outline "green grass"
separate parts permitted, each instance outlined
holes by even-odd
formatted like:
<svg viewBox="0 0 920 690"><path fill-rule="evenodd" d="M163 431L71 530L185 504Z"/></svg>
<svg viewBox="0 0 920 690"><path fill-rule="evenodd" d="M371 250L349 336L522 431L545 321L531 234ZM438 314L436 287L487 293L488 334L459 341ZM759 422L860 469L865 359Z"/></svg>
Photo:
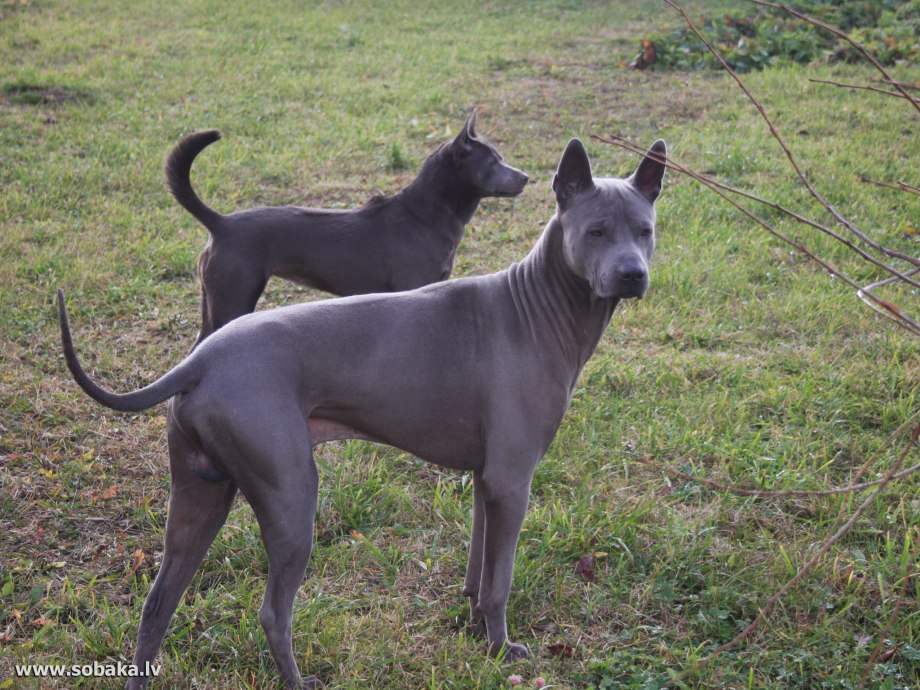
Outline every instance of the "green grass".
<svg viewBox="0 0 920 690"><path fill-rule="evenodd" d="M274 202L349 207L408 183L421 161L479 106L479 129L534 181L519 199L483 202L459 250L455 275L490 273L525 255L553 211L550 178L566 140L583 137L598 175L623 175L636 165L635 157L587 138L592 133L619 133L645 144L663 136L679 161L817 216L754 110L722 74L638 73L622 68L642 34L678 23L676 17L638 2L436 3L330 3L314 9L300 4L33 2L0 5L0 334L0 687L71 687L12 678L12 663L87 663L130 659L142 602L161 559L168 485L163 410L124 416L98 407L76 390L61 359L52 292L67 288L73 328L85 363L110 387L125 391L149 381L183 357L199 325L195 259L207 235L167 194L160 167L167 151L185 132L217 126L227 135L195 163L195 185L221 211ZM738 632L827 535L840 511L853 511L862 497L754 500L662 476L633 461L638 454L721 482L768 488L819 488L846 483L855 467L877 453L870 478L878 477L897 455L884 441L919 406L919 342L869 310L845 287L684 177L669 176L659 204L659 250L647 299L621 307L581 379L569 413L534 478L531 507L520 542L508 617L514 636L532 646L533 660L497 667L465 627L468 615L461 592L472 495L468 478L439 470L394 450L356 442L323 446L316 550L294 611L295 654L302 669L319 674L332 688L505 688L511 672L561 688L653 688ZM687 680L687 688L858 688L866 661L897 599L910 544L920 538L920 484L910 479L885 490L854 529L784 602L757 636ZM862 66L773 69L747 77L821 191L872 236L916 255L918 207L914 196L860 184L857 176L911 182L920 156L920 120L897 100L807 82L810 76L866 83L876 76ZM257 619L267 564L251 510L240 502L181 603L161 652L165 687L230 688L277 687L278 677ZM885 645L899 650L872 670L866 687L905 688L920 685L920 585L914 580ZM841 246L766 211L764 215L860 281L877 278ZM273 279L262 306L325 297ZM573 572L579 557L596 553L593 584ZM884 293L916 315L917 293ZM722 12L738 2L698 2L692 11ZM916 66L903 65L894 74L913 81ZM95 680L78 687L121 687L118 682Z"/></svg>

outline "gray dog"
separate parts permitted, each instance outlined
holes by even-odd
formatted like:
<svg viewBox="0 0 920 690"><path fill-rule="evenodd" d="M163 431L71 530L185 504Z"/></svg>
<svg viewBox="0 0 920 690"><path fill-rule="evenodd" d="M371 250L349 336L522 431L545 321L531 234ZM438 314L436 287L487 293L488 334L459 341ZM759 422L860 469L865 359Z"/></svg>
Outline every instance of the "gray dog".
<svg viewBox="0 0 920 690"><path fill-rule="evenodd" d="M202 324L197 343L230 321L253 310L271 275L341 296L409 290L448 278L465 228L483 197L512 197L521 193L529 177L505 163L496 148L476 135L474 112L456 138L440 147L425 162L414 182L393 196L377 196L360 208L346 211L287 206L254 208L224 215L212 210L197 196L190 183L190 168L198 153L222 136L216 129L187 135L172 151L166 163L167 182L176 200L207 228L211 238L199 258Z"/></svg>
<svg viewBox="0 0 920 690"><path fill-rule="evenodd" d="M441 466L473 472L474 502L471 545L464 592L471 600L473 624L486 632L490 652L511 660L529 655L527 647L507 639L506 616L516 544L527 506L532 475L560 425L581 369L593 353L620 299L642 297L648 286L648 261L654 251L655 201L661 189L665 144L657 140L630 178L593 179L586 151L576 138L565 148L553 184L558 210L527 257L500 273L452 280L403 293L358 296L268 310L240 318L218 331L164 377L136 392L114 395L95 384L80 366L73 348L62 293L58 293L63 347L69 369L82 389L101 404L120 411L140 411L172 397L168 412L171 488L164 557L144 606L134 663L141 667L154 658L179 599L226 518L237 489L249 500L260 526L269 561L268 583L259 617L287 688L303 687L291 648L292 604L311 552L319 479L311 448L327 440L357 438L392 445ZM322 684L312 675L304 682L311 688Z"/></svg>

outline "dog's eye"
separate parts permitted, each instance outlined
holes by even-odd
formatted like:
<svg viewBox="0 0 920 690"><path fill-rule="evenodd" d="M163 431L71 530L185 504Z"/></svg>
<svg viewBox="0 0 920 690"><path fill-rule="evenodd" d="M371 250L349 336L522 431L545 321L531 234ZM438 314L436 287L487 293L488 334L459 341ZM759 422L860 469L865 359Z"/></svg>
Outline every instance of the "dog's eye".
<svg viewBox="0 0 920 690"><path fill-rule="evenodd" d="M646 238L651 236L653 231L650 227L646 227L642 229L640 233L641 237Z"/></svg>
<svg viewBox="0 0 920 690"><path fill-rule="evenodd" d="M599 228L594 228L590 230L588 234L593 237L601 237L605 234L604 233L603 229Z"/></svg>

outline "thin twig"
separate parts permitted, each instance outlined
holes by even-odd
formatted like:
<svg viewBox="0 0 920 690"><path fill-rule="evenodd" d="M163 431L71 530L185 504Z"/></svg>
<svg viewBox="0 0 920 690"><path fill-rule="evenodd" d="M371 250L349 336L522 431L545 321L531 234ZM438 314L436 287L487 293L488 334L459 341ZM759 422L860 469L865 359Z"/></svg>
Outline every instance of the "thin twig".
<svg viewBox="0 0 920 690"><path fill-rule="evenodd" d="M761 498L814 497L831 496L862 491L887 482L884 478L873 481L820 490L767 490L736 488L719 482L687 473L671 466L659 464L648 458L637 458L636 461L642 464L686 480L702 484L713 489L737 495ZM899 472L890 479L894 481L902 479L920 471L920 463Z"/></svg>
<svg viewBox="0 0 920 690"><path fill-rule="evenodd" d="M636 454L631 455L637 462L682 478L699 483L721 491L743 496L780 498L798 496L827 496L852 493L876 486L882 483L884 479L869 482L859 483L862 478L875 462L877 455L870 458L858 468L849 486L822 490L762 490L737 488L718 482L686 473L673 467L659 464L650 459ZM889 438L893 439L899 437L904 431L920 419L920 409L914 412L893 431ZM894 474L891 480L900 480L920 470L920 464Z"/></svg>
<svg viewBox="0 0 920 690"><path fill-rule="evenodd" d="M883 76L886 82L897 88L920 113L920 103L908 94L905 86L893 79L877 59L864 47L845 32L833 26L798 11L784 4L771 2L767 0L750 0L755 4L782 10L808 23L823 29L846 41L865 57Z"/></svg>
<svg viewBox="0 0 920 690"><path fill-rule="evenodd" d="M864 176L860 176L859 178L861 182L870 184L885 188L916 194L920 194L920 188L914 187L904 182L900 181L896 184L881 181L873 180Z"/></svg>
<svg viewBox="0 0 920 690"><path fill-rule="evenodd" d="M920 409L918 409L902 422L888 437L888 441L882 448L886 448L892 443L893 439L899 438L906 430L916 424L920 415ZM875 456L871 457L862 465L859 468L852 478L851 483L858 483L869 470L878 456L878 452Z"/></svg>
<svg viewBox="0 0 920 690"><path fill-rule="evenodd" d="M857 297L877 312L883 315L893 317L899 323L910 323L912 329L920 336L920 330L915 330L918 324L907 316L896 306L890 302L874 295L868 287L857 289Z"/></svg>
<svg viewBox="0 0 920 690"><path fill-rule="evenodd" d="M890 278L873 283L864 287L863 290L872 290L876 288L886 286L893 283L898 282L899 278L895 277L890 277ZM920 272L920 267L907 271L907 275L913 275Z"/></svg>
<svg viewBox="0 0 920 690"><path fill-rule="evenodd" d="M833 238L858 254L868 262L886 271L896 278L920 289L920 283L909 278L915 271L911 270L903 273L876 258L843 236L827 227L787 208L781 204L764 198L752 193L724 183L701 173L695 173L686 168L680 168L679 171L700 181L705 179L719 188L776 210L803 224L814 228ZM616 143L595 135L594 138L607 143ZM611 134L610 139L617 139L625 144L626 140ZM635 146L639 153L643 151L639 146Z"/></svg>
<svg viewBox="0 0 920 690"><path fill-rule="evenodd" d="M917 271L913 270L902 273L893 267L874 257L845 237L829 228L787 208L777 202L771 201L752 193L721 182L705 175L691 172L684 167L681 171L700 181L705 179L715 186L781 212L799 222L816 229L843 244L867 261L888 272L898 279L920 289L920 284L908 277ZM638 152L642 152L641 148L637 146ZM920 269L920 261L917 261L918 267Z"/></svg>
<svg viewBox="0 0 920 690"><path fill-rule="evenodd" d="M879 88L874 86L843 83L837 81L809 78L809 82L832 85L843 88L858 90L867 90L899 98L905 98L909 100L913 100L913 96L906 96L902 93Z"/></svg>
<svg viewBox="0 0 920 690"><path fill-rule="evenodd" d="M757 631L775 605L812 570L834 545L848 533L865 510L870 506L899 470L911 449L915 446L920 438L920 424L912 430L910 440L898 458L886 474L883 481L857 508L851 517L825 541L811 559L797 571L795 575L770 597L753 621L743 630L731 640L721 645L695 664L668 681L665 685L668 686L680 682L709 663L720 654L734 647Z"/></svg>
<svg viewBox="0 0 920 690"><path fill-rule="evenodd" d="M913 185L911 185L903 181L898 181L898 185L902 188L915 194L920 195L920 187Z"/></svg>
<svg viewBox="0 0 920 690"><path fill-rule="evenodd" d="M909 84L902 82L895 81L887 78L882 78L881 82L893 85L899 86L905 89L916 90L920 91L920 85L914 84Z"/></svg>
<svg viewBox="0 0 920 690"><path fill-rule="evenodd" d="M855 289L862 299L868 298L879 308L875 310L892 319L901 326L915 334L920 336L920 324L904 314L890 303L875 296L872 292L851 279L825 260L816 255L803 244L787 236L726 194L725 190L757 200L756 196L730 187L674 162L670 157L661 155L656 152L646 152L645 149L616 135L603 136L592 134L592 138L605 143L612 144L636 153L645 155L669 168L685 174L699 182L718 195L779 239L792 246L818 264L832 275L839 278ZM915 284L914 281L892 269L892 271L908 283ZM777 207L773 203L764 201L768 206ZM801 217L791 212L787 212L794 217ZM806 218L802 221L811 224Z"/></svg>
<svg viewBox="0 0 920 690"><path fill-rule="evenodd" d="M845 237L829 228L787 208L777 202L771 201L750 192L729 185L702 174L693 172L686 168L682 168L679 170L702 182L704 179L721 189L746 198L779 211L799 222L816 229L843 244L867 261L888 272L898 279L920 289L920 283L908 277L917 271L913 270L902 273L893 267L874 257ZM611 135L610 136L624 142L622 138ZM642 153L642 149L636 145L637 152ZM595 136L597 140L605 141L605 139ZM607 143L616 143L609 140Z"/></svg>
<svg viewBox="0 0 920 690"><path fill-rule="evenodd" d="M857 228L841 214L816 190L802 170L792 152L786 144L764 108L737 73L728 63L712 43L707 40L684 10L672 0L663 0L679 13L693 32L720 63L745 94L760 114L775 139L783 151L802 184L815 199L845 228L861 240L878 251L920 266L920 259L883 246L870 238ZM761 5L763 0L751 0ZM913 104L920 109L920 104ZM769 5L773 3L762 3Z"/></svg>
<svg viewBox="0 0 920 690"><path fill-rule="evenodd" d="M699 174L698 181L705 177L711 183L719 188L749 199L765 206L775 209L801 223L816 229L843 244L869 262L890 273L896 278L913 286L920 288L920 283L908 277L917 271L911 270L903 273L871 255L845 237L829 228L787 208L776 202L768 200L757 195L721 182L710 177ZM695 176L685 169L684 173ZM920 261L917 266L920 268Z"/></svg>

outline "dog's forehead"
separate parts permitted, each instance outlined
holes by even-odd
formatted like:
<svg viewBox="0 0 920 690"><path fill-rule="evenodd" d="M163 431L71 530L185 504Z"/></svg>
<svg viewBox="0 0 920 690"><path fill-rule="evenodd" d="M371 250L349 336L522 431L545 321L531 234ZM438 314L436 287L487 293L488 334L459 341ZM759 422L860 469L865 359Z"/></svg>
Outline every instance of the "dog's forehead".
<svg viewBox="0 0 920 690"><path fill-rule="evenodd" d="M579 222L587 224L594 222L612 222L616 224L627 224L632 226L653 225L656 217L654 206L645 199L639 191L625 179L615 178L594 178L595 189L583 203L575 205L571 210L576 212Z"/></svg>
<svg viewBox="0 0 920 690"><path fill-rule="evenodd" d="M496 147L490 142L477 136L477 137L469 139L475 146L479 147L485 151L490 152L498 157L500 155Z"/></svg>

